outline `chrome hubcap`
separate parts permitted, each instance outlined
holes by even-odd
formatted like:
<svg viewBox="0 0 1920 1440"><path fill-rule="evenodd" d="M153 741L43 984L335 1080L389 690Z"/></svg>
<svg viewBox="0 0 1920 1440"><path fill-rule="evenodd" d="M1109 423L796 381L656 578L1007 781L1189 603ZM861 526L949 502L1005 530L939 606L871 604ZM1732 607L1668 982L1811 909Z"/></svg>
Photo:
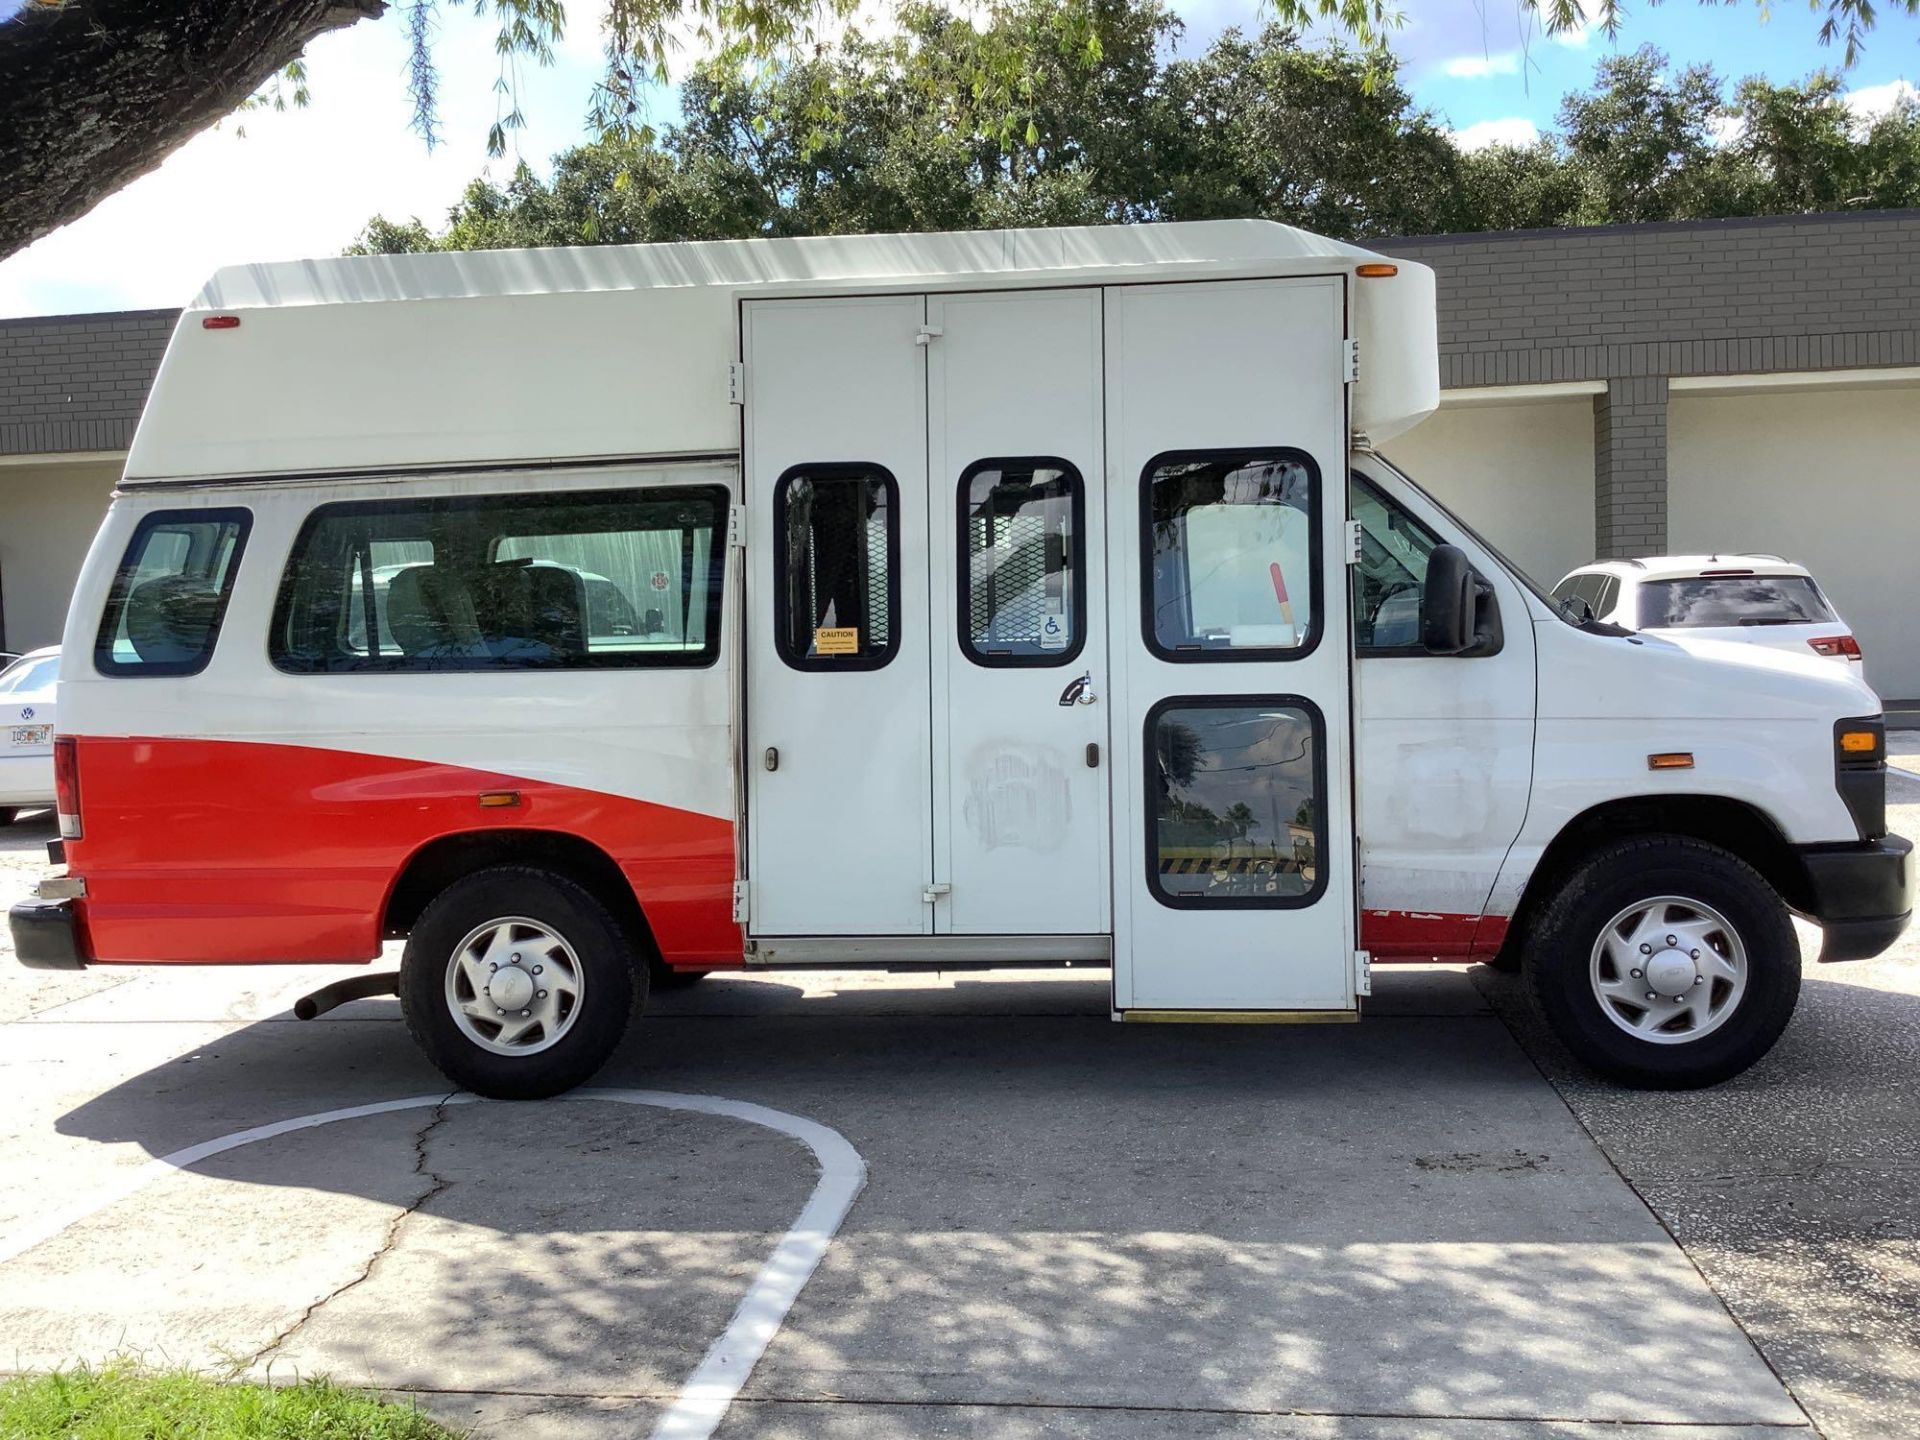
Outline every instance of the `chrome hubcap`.
<svg viewBox="0 0 1920 1440"><path fill-rule="evenodd" d="M482 1048L497 1054L528 1055L549 1048L565 1035L576 1019L584 994L584 977L577 954L564 938L538 920L507 916L478 926L456 947L446 969L445 996L450 1013L464 1035Z"/></svg>
<svg viewBox="0 0 1920 1440"><path fill-rule="evenodd" d="M1601 931L1590 956L1590 981L1602 1012L1619 1028L1649 1043L1676 1044L1692 1042L1721 1027L1737 1008L1748 984L1749 968L1743 941L1729 921L1712 907L1686 897L1660 896L1624 908Z"/></svg>

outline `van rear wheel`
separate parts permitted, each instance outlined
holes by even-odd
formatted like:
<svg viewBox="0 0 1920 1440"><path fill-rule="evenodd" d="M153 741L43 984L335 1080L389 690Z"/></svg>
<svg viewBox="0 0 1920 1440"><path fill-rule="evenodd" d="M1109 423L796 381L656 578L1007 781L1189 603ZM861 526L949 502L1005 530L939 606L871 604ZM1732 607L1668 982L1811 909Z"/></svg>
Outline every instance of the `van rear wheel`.
<svg viewBox="0 0 1920 1440"><path fill-rule="evenodd" d="M1742 860L1721 848L1681 836L1658 836L1618 842L1599 851L1567 877L1534 926L1524 965L1530 991L1544 1022L1579 1060L1605 1077L1636 1087L1679 1089L1715 1085L1744 1071L1768 1052L1792 1017L1800 986L1800 949L1785 905L1763 878Z"/></svg>
<svg viewBox="0 0 1920 1440"><path fill-rule="evenodd" d="M402 960L399 993L409 1029L430 1059L454 1084L500 1100L550 1097L580 1084L599 1070L619 1046L647 982L621 924L591 892L563 875L529 867L499 866L471 874L452 884L428 905L411 931Z"/></svg>

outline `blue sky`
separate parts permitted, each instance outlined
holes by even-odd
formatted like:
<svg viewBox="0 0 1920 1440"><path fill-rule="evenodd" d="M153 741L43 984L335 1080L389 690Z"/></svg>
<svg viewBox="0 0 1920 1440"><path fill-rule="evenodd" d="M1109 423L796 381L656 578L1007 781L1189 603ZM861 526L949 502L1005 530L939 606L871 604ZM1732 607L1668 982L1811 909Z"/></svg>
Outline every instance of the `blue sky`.
<svg viewBox="0 0 1920 1440"><path fill-rule="evenodd" d="M444 144L430 155L407 128L404 33L397 7L385 17L315 41L308 54L314 104L302 112L248 114L196 138L162 165L84 217L0 264L0 317L179 305L220 265L339 253L374 213L438 221L473 176L510 174L514 158L489 162L483 146L496 109L491 27L460 5L444 9L436 48L442 72ZM1570 43L1545 37L1506 0L1401 0L1409 21L1394 39L1409 87L1471 145L1491 138L1522 139L1551 125L1563 93L1586 86L1609 41L1591 32ZM1638 4L1627 14L1618 46L1655 43L1681 64L1709 60L1725 75L1796 79L1839 56L1816 45L1817 17L1800 6L1781 6L1766 20L1754 4L1721 7L1671 0L1658 8ZM598 34L584 24L568 37L554 69L525 72L520 96L529 127L518 139L519 153L535 166L581 138L585 99L600 56ZM1920 77L1920 21L1888 8L1847 84L1871 107ZM1254 0L1173 0L1189 27L1181 52L1194 53L1226 26L1256 27L1264 13ZM670 97L661 97L660 118L669 118ZM18 0L0 0L2 15Z"/></svg>

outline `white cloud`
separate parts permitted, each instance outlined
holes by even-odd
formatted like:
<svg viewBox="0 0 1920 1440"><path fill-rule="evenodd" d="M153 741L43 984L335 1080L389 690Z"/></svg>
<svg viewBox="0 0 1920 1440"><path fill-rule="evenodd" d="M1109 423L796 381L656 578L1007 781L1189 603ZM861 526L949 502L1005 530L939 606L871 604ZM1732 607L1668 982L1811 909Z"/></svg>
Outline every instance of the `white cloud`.
<svg viewBox="0 0 1920 1440"><path fill-rule="evenodd" d="M1843 99L1856 121L1871 122L1889 113L1902 103L1920 100L1920 91L1910 82L1904 79L1897 79L1880 85L1865 87L1847 92Z"/></svg>
<svg viewBox="0 0 1920 1440"><path fill-rule="evenodd" d="M1539 139L1540 131L1532 120L1523 116L1512 116L1481 121L1453 132L1454 141L1462 150L1473 151L1495 145L1522 147L1530 146Z"/></svg>
<svg viewBox="0 0 1920 1440"><path fill-rule="evenodd" d="M1443 73L1452 79L1474 79L1517 74L1520 67L1520 57L1517 51L1490 54L1457 56L1443 62L1441 68Z"/></svg>

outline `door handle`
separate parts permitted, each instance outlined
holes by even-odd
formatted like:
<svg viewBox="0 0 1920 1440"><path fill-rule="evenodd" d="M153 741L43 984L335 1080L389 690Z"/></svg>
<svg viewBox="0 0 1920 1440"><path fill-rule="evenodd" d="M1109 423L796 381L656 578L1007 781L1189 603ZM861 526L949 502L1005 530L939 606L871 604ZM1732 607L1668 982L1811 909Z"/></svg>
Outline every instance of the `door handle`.
<svg viewBox="0 0 1920 1440"><path fill-rule="evenodd" d="M1092 687L1092 678L1089 671L1084 673L1069 683L1061 693L1058 703L1061 707L1068 707L1075 704L1089 705L1095 703L1098 697Z"/></svg>

